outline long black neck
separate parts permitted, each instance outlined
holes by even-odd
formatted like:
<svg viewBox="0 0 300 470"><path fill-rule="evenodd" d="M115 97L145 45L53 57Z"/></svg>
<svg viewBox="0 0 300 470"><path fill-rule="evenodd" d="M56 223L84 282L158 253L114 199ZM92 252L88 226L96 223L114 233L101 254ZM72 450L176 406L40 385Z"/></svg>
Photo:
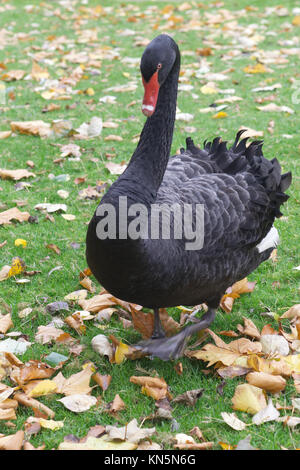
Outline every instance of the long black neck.
<svg viewBox="0 0 300 470"><path fill-rule="evenodd" d="M140 202L150 202L155 200L157 192L161 184L169 158L175 122L178 81L180 66L180 56L178 51L175 62L166 80L160 88L155 112L147 119L141 134L139 142L127 168L117 182L119 189L127 186L126 190L128 195L128 183L130 183L130 188L133 195Z"/></svg>

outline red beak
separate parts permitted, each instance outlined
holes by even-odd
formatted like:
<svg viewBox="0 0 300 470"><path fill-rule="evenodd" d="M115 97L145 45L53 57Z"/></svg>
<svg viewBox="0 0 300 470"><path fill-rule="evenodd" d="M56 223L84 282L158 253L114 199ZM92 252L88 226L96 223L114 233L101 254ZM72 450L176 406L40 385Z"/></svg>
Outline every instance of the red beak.
<svg viewBox="0 0 300 470"><path fill-rule="evenodd" d="M144 86L144 96L142 104L142 110L143 114L149 117L153 114L155 110L158 97L159 89L160 86L158 80L158 71L156 71L152 76L148 82L145 81L144 77L142 77L143 84Z"/></svg>

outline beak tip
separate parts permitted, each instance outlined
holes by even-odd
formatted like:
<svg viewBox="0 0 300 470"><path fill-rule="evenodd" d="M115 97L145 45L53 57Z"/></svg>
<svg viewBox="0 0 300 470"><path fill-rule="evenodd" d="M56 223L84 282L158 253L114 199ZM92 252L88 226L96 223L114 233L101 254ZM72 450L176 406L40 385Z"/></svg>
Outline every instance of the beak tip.
<svg viewBox="0 0 300 470"><path fill-rule="evenodd" d="M154 114L155 108L153 105L148 105L143 103L142 106L142 111L144 115L148 117L152 116L153 112Z"/></svg>

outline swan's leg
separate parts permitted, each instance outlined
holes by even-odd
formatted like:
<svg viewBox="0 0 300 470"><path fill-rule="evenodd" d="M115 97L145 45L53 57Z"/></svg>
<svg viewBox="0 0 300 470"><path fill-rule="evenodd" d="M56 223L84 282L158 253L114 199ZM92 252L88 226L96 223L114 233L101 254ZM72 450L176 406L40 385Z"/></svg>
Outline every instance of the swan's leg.
<svg viewBox="0 0 300 470"><path fill-rule="evenodd" d="M156 308L154 310L154 325L152 337L151 337L152 339L165 338L165 332L162 326L159 314L159 310L160 309Z"/></svg>
<svg viewBox="0 0 300 470"><path fill-rule="evenodd" d="M177 334L171 337L152 339L141 342L133 346L149 355L158 357L163 360L177 359L179 357L183 354L187 341L191 335L203 329L208 328L213 321L216 313L215 309L209 308L208 310L201 318L198 322L187 326L184 328Z"/></svg>

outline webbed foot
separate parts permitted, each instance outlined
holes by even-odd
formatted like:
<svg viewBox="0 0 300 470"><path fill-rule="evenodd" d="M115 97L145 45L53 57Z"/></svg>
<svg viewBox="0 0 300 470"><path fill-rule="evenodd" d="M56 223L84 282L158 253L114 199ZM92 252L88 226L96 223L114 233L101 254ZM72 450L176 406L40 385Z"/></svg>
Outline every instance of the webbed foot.
<svg viewBox="0 0 300 470"><path fill-rule="evenodd" d="M148 355L158 357L165 361L179 358L183 354L188 340L191 335L203 329L207 328L211 324L215 317L215 309L209 309L201 318L198 322L187 326L174 336L159 338L153 338L149 340L142 341L134 346L137 349Z"/></svg>

